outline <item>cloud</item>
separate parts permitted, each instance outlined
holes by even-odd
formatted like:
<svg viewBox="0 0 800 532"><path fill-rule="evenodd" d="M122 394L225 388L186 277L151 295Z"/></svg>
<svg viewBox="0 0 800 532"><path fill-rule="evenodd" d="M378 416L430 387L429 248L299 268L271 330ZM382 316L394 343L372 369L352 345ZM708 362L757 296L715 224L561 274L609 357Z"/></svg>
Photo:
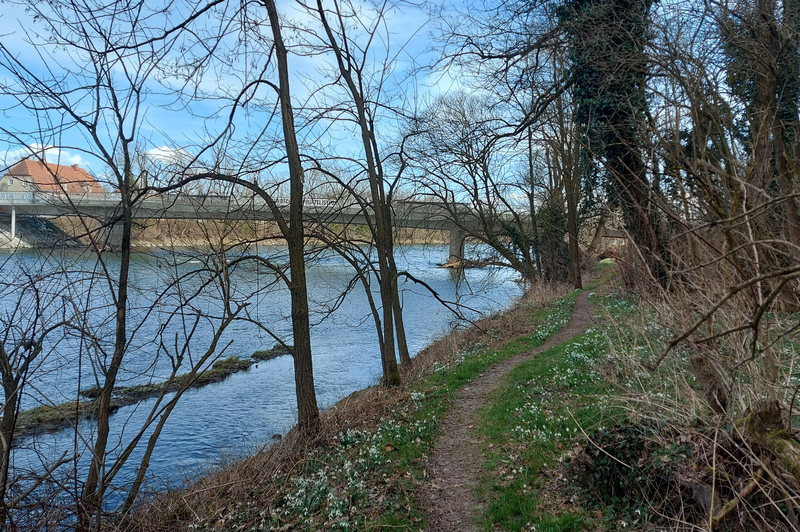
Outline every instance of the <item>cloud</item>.
<svg viewBox="0 0 800 532"><path fill-rule="evenodd" d="M153 179L169 179L169 176L185 176L202 172L204 168L202 164L194 160L195 158L191 153L184 149L180 148L176 149L165 146L149 149L144 154L144 158L139 161L141 170L146 170Z"/></svg>
<svg viewBox="0 0 800 532"><path fill-rule="evenodd" d="M7 150L2 156L3 165L9 167L28 157L39 158L43 155L47 162L70 166L77 164L85 169L91 164L78 153L72 153L66 150L53 146L46 146L36 143L26 146Z"/></svg>
<svg viewBox="0 0 800 532"><path fill-rule="evenodd" d="M187 151L183 149L178 149L170 148L166 146L161 146L163 147L154 148L146 152L147 157L155 164L162 165L186 165L193 159L192 155Z"/></svg>

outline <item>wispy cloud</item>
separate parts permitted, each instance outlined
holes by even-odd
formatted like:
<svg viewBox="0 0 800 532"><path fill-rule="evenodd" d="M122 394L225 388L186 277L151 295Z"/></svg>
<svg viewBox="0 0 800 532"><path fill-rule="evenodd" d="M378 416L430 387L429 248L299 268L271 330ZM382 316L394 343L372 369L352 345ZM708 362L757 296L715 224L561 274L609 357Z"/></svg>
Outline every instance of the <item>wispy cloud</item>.
<svg viewBox="0 0 800 532"><path fill-rule="evenodd" d="M183 149L177 149L166 146L162 146L147 151L146 154L148 158L154 163L160 165L184 165L189 163L193 159L190 153Z"/></svg>
<svg viewBox="0 0 800 532"><path fill-rule="evenodd" d="M53 146L45 146L36 143L29 145L7 150L2 156L3 167L9 167L24 159L29 157L38 158L44 157L47 162L65 165L78 165L85 168L89 167L90 163L82 157L81 153L72 153L67 150Z"/></svg>

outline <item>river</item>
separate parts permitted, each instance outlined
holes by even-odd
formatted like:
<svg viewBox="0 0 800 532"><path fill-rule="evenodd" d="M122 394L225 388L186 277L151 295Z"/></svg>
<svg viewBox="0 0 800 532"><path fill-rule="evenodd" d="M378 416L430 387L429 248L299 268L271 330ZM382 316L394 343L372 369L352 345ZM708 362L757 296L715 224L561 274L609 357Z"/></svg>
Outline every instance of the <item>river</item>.
<svg viewBox="0 0 800 532"><path fill-rule="evenodd" d="M186 391L173 412L160 437L150 464L148 488L155 490L174 487L221 460L247 453L271 441L273 435L286 433L296 421L292 358L287 356L260 363L221 382ZM187 344L195 358L207 347L217 322L202 319L193 336L188 335L193 315L214 313L219 310L220 292L213 286L203 289L198 278L174 285L169 297L161 297L155 311L147 311L166 286L207 259L182 252L179 265L171 254L159 252L135 255L132 262L131 347L119 379L126 385L161 379L169 373L172 357ZM308 268L308 286L312 304L312 345L316 391L320 406L325 409L354 391L377 383L381 367L375 327L369 314L366 296L360 285L348 294L331 314L330 309L352 276L352 268L339 256L323 253ZM108 287L87 278L98 269L94 260L76 251L66 256L44 258L34 251L3 257L2 270L7 280L11 271L41 271L67 263L69 272L51 283L50 293L68 293L94 302L89 320L98 339L98 346L89 346L85 336L62 336L48 342L41 363L33 370L24 400L24 409L46 401L56 403L75 399L77 390L90 386L113 340ZM471 307L470 317L507 307L523 291L511 272L491 268L467 270L463 275L436 266L448 256L447 245L412 245L399 248L398 266L427 283L442 298ZM264 267L237 270L232 290L253 318L290 343L289 302L288 293ZM427 289L404 280L401 288L407 339L412 355L457 324L453 314L437 302ZM19 443L13 456L12 473L40 469L43 465L77 449L80 469L87 461L85 442L91 441L95 426L86 420L73 429L35 436ZM271 348L276 341L252 322L234 322L222 336L223 356L249 357L255 351ZM121 409L111 417L111 448L117 453L129 441L148 414L154 398ZM114 480L121 493L132 479L141 454L139 448ZM176 314L177 302L193 290L200 292L181 317ZM274 258L282 254L281 248L267 246L258 253ZM14 298L3 297L0 308L8 316ZM114 270L116 257L108 256L109 269Z"/></svg>

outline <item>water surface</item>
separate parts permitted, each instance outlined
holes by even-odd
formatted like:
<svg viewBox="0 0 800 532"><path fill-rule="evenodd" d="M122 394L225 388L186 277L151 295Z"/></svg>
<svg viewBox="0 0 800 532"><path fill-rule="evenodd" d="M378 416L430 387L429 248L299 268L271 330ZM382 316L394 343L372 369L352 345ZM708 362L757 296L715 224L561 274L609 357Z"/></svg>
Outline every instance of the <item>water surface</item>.
<svg viewBox="0 0 800 532"><path fill-rule="evenodd" d="M220 458L248 452L271 441L272 435L285 433L296 421L292 358L287 356L258 364L223 381L185 392L166 424L150 464L150 489L174 486ZM131 268L131 299L128 337L130 346L119 379L125 385L164 379L179 356L195 361L205 351L220 321L222 290L197 272L211 258L184 253L178 261L167 253L136 254ZM368 314L367 298L360 285L339 300L354 272L343 258L327 253L309 265L307 274L314 326L311 333L316 393L321 408L328 407L343 397L379 381L381 365L374 322ZM91 303L83 324L94 332L91 343L85 335L62 335L48 341L46 352L32 372L24 400L26 409L41 402L73 401L78 390L94 384L113 350L113 302L108 282L98 282L98 265L87 256L74 252L66 257L45 258L32 252L4 258L1 269L47 272L67 263L66 272L48 279L48 294L65 294ZM251 264L231 272L233 299L245 306L251 321L235 321L224 331L216 355L248 357L255 351L271 348L276 341L258 323L291 344L289 293L268 269ZM464 312L472 318L507 306L522 292L512 273L495 269L468 270L463 276L436 266L447 257L447 245L420 245L400 247L397 266L424 281L439 297L469 307ZM408 344L412 355L457 324L458 320L423 287L403 279L401 293ZM88 460L85 444L93 440L94 424L86 420L75 429L35 437L21 443L14 456L12 470L41 469L43 464L77 450L80 470ZM156 399L120 409L111 419L112 453L118 453L140 429ZM142 451L142 443L114 481L122 490L132 479ZM257 251L274 262L285 258L283 248L271 247ZM0 308L10 316L12 298L3 296ZM118 266L117 258L109 255L107 266L113 273ZM50 311L54 317L63 306L53 305ZM199 315L211 315L200 320L195 328L193 319Z"/></svg>

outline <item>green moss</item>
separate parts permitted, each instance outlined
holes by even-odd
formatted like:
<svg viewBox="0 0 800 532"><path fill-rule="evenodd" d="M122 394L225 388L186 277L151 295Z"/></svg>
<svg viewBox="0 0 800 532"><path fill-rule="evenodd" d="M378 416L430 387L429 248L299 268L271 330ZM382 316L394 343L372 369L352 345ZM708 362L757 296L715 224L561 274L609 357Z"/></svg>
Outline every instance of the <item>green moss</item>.
<svg viewBox="0 0 800 532"><path fill-rule="evenodd" d="M36 427L43 427L54 426L61 427L75 419L76 404L72 403L66 403L59 405L42 405L27 411L21 412L19 415L16 426L18 433L27 433ZM81 410L93 403L87 402L80 402L77 408Z"/></svg>
<svg viewBox="0 0 800 532"><path fill-rule="evenodd" d="M99 397L101 390L99 386L95 385L95 386L90 387L80 391L80 395L90 399Z"/></svg>
<svg viewBox="0 0 800 532"><path fill-rule="evenodd" d="M251 365L256 361L244 359L234 356L225 359L221 359L215 362L211 368L199 374L189 387L197 387L216 382L220 382L232 374L249 369ZM175 379L180 379L181 386L184 380L189 379L191 375L183 375Z"/></svg>
<svg viewBox="0 0 800 532"><path fill-rule="evenodd" d="M398 386L401 384L401 380L400 375L398 370L395 370L382 380L385 386Z"/></svg>
<svg viewBox="0 0 800 532"><path fill-rule="evenodd" d="M233 356L218 360L207 370L194 377L188 373L175 376L168 385L166 381L113 388L111 412L121 407L134 404L140 401L159 396L163 393L177 392L182 387L195 388L223 380L234 373L248 369L256 361ZM78 401L77 406L74 401L56 405L43 405L20 413L17 420L17 434L23 436L40 432L54 431L74 424L77 420L96 417L97 409L97 399L100 395L101 389L96 385L79 392L86 400Z"/></svg>
<svg viewBox="0 0 800 532"><path fill-rule="evenodd" d="M769 446L778 458L796 479L800 481L800 446L790 433L783 429L777 429L772 431L767 435L765 443Z"/></svg>
<svg viewBox="0 0 800 532"><path fill-rule="evenodd" d="M294 347L283 344L276 343L271 349L256 351L250 356L257 361L267 361L281 356L294 354Z"/></svg>
<svg viewBox="0 0 800 532"><path fill-rule="evenodd" d="M214 363L210 372L223 372L229 374L248 369L252 363L251 361L234 356L219 360ZM208 371L203 373L209 373Z"/></svg>
<svg viewBox="0 0 800 532"><path fill-rule="evenodd" d="M135 398L137 400L143 400L159 393L165 384L161 383L151 383L149 384L135 385L125 389L125 395L131 398Z"/></svg>
<svg viewBox="0 0 800 532"><path fill-rule="evenodd" d="M20 412L17 419L16 428L16 437L23 437L28 435L55 431L75 424L77 420L96 417L98 407L97 401L79 401L78 403L68 402L57 405L42 405L26 411ZM117 403L112 401L111 412L115 411L121 406Z"/></svg>

